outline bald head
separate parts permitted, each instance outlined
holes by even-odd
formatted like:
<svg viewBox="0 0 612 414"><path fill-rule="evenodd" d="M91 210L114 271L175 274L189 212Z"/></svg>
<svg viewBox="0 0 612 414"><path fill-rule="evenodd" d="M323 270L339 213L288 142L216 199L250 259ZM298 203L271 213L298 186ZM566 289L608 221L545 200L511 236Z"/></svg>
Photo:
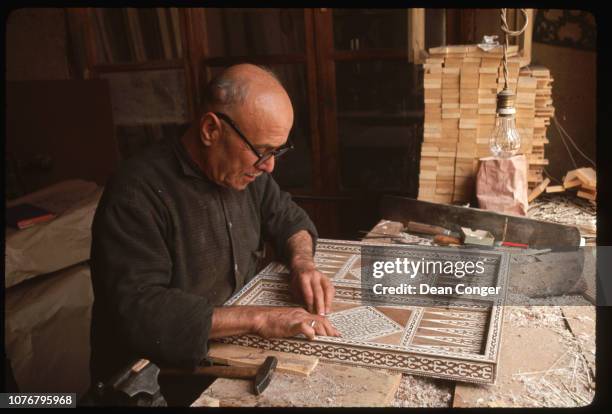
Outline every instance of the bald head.
<svg viewBox="0 0 612 414"><path fill-rule="evenodd" d="M212 181L230 188L241 190L263 173L271 173L274 168L275 157L267 157L265 162L257 163L264 153L270 153L286 144L293 124L293 108L289 96L275 75L270 71L261 67L249 64L240 64L228 68L211 80L207 86L203 109L196 132L187 143L188 148L194 159Z"/></svg>
<svg viewBox="0 0 612 414"><path fill-rule="evenodd" d="M253 106L267 105L282 106L292 108L290 100L285 90L276 76L272 71L266 68L250 64L239 64L230 67L221 72L208 83L205 92L203 112L218 111L234 114L244 109L251 110Z"/></svg>

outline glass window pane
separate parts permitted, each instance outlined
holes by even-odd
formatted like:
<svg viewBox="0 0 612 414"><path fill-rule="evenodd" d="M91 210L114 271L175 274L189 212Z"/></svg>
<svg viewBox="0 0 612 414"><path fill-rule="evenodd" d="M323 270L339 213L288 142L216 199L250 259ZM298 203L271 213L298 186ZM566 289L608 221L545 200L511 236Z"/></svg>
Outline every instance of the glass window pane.
<svg viewBox="0 0 612 414"><path fill-rule="evenodd" d="M99 76L109 81L114 121L115 125L138 125L152 123L179 123L187 121L188 115L188 110L185 81L185 75L183 69L174 69L170 70L157 70L122 72L104 73Z"/></svg>
<svg viewBox="0 0 612 414"><path fill-rule="evenodd" d="M268 66L278 77L287 91L291 99L294 111L294 124L289 136L295 148L285 154L277 160L273 174L274 178L283 189L302 189L307 190L312 188L312 151L310 121L306 72L304 65L300 64L275 64ZM220 67L214 67L209 69L211 77L219 73L224 68Z"/></svg>
<svg viewBox="0 0 612 414"><path fill-rule="evenodd" d="M268 8L264 9L252 8L247 9L225 8L209 8L205 10L206 18L204 23L206 31L210 57L226 56L269 55L295 53L303 53L305 49L304 26L304 13L302 9L276 9Z"/></svg>
<svg viewBox="0 0 612 414"><path fill-rule="evenodd" d="M95 37L98 47L97 59L98 63L124 63L180 59L183 55L178 8L97 8L92 10L94 25Z"/></svg>
<svg viewBox="0 0 612 414"><path fill-rule="evenodd" d="M170 140L183 135L191 124L188 123L157 123L146 125L116 125L115 132L119 151L122 159L126 159L138 154L146 149L153 144L163 140Z"/></svg>
<svg viewBox="0 0 612 414"><path fill-rule="evenodd" d="M185 76L183 70L157 70L153 71L140 71L109 73L104 73L99 76L108 80L109 84L117 142L122 158L128 158L142 151L150 145L163 139L171 139L182 133L189 122L187 99L185 89Z"/></svg>
<svg viewBox="0 0 612 414"><path fill-rule="evenodd" d="M415 196L418 187L419 151L423 115L422 82L422 71L418 66L402 61L372 61L370 62L337 62L336 69L338 124L342 187L346 189L354 189L380 191L394 191Z"/></svg>
<svg viewBox="0 0 612 414"><path fill-rule="evenodd" d="M388 49L408 49L408 9L333 9L334 45L336 50Z"/></svg>

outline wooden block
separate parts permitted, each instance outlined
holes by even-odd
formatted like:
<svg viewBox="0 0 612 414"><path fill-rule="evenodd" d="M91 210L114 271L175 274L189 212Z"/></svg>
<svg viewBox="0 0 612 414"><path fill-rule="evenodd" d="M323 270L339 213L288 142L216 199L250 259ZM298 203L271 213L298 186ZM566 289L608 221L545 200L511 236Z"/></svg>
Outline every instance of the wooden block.
<svg viewBox="0 0 612 414"><path fill-rule="evenodd" d="M444 74L442 75L452 75L459 76L461 69L458 67L443 67L442 73Z"/></svg>
<svg viewBox="0 0 612 414"><path fill-rule="evenodd" d="M582 198L594 201L596 200L596 193L589 192L581 190L579 192L578 190L577 196Z"/></svg>
<svg viewBox="0 0 612 414"><path fill-rule="evenodd" d="M429 49L429 53L434 54L465 54L470 50L468 45L450 45L446 46L434 47Z"/></svg>
<svg viewBox="0 0 612 414"><path fill-rule="evenodd" d="M459 105L460 110L461 118L468 118L476 123L478 122L478 110L476 106L476 108L470 107L473 105L465 104L460 104L460 107Z"/></svg>
<svg viewBox="0 0 612 414"><path fill-rule="evenodd" d="M460 117L460 113L458 112L449 112L447 113L443 113L442 115L442 119L459 119Z"/></svg>
<svg viewBox="0 0 612 414"><path fill-rule="evenodd" d="M422 169L421 170L419 173L419 179L435 180L437 175L437 172L435 171L429 171Z"/></svg>
<svg viewBox="0 0 612 414"><path fill-rule="evenodd" d="M220 407L220 403L219 399L211 397L208 395L202 394L191 405L191 407Z"/></svg>
<svg viewBox="0 0 612 414"><path fill-rule="evenodd" d="M475 143L477 138L477 131L474 129L463 129L459 131L459 140L460 142L464 142Z"/></svg>
<svg viewBox="0 0 612 414"><path fill-rule="evenodd" d="M501 59L497 58L482 58L481 63L481 68L494 68L497 70L500 66L502 64Z"/></svg>
<svg viewBox="0 0 612 414"><path fill-rule="evenodd" d="M498 71L497 66L487 67L483 67L481 66L478 71L479 74L492 74L497 75Z"/></svg>
<svg viewBox="0 0 612 414"><path fill-rule="evenodd" d="M557 193L565 191L565 189L563 185L557 185L555 186L550 186L546 187L546 192L549 193Z"/></svg>
<svg viewBox="0 0 612 414"><path fill-rule="evenodd" d="M549 164L549 160L548 159L544 159L528 158L528 162L531 166L531 164L538 165L547 165Z"/></svg>
<svg viewBox="0 0 612 414"><path fill-rule="evenodd" d="M591 186L587 184L583 183L582 182L581 189L584 190L594 192L597 190L596 186Z"/></svg>
<svg viewBox="0 0 612 414"><path fill-rule="evenodd" d="M459 129L477 129L478 125L477 124L477 120L474 118L461 118L459 124Z"/></svg>
<svg viewBox="0 0 612 414"><path fill-rule="evenodd" d="M541 194L546 188L550 182L550 178L546 178L536 187L535 187L533 191L529 194L528 198L528 202L531 202Z"/></svg>
<svg viewBox="0 0 612 414"><path fill-rule="evenodd" d="M575 175L583 184L593 188L596 186L596 171L592 168L580 168L575 171Z"/></svg>
<svg viewBox="0 0 612 414"><path fill-rule="evenodd" d="M445 60L444 67L447 68L456 68L460 69L461 66L463 61L463 57L446 57Z"/></svg>
<svg viewBox="0 0 612 414"><path fill-rule="evenodd" d="M235 366L259 366L264 362L267 356L274 356L278 358L278 364L276 370L280 372L295 374L302 376L309 376L317 365L319 360L317 357L267 350L246 347L230 344L224 344L212 342L209 348L208 358L215 362Z"/></svg>

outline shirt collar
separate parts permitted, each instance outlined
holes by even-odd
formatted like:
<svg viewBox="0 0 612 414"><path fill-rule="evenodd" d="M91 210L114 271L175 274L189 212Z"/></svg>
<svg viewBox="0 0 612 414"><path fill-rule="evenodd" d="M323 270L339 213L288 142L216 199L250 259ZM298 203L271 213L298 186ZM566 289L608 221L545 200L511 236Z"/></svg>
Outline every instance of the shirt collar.
<svg viewBox="0 0 612 414"><path fill-rule="evenodd" d="M182 172L187 176L193 177L210 181L199 167L191 157L184 145L180 136L174 142L174 150L181 168Z"/></svg>

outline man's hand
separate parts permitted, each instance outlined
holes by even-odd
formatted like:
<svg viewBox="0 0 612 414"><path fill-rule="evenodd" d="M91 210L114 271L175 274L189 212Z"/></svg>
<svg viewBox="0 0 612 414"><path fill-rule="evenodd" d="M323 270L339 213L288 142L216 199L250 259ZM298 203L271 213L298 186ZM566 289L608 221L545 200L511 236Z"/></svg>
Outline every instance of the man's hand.
<svg viewBox="0 0 612 414"><path fill-rule="evenodd" d="M290 290L293 296L298 300L302 300L309 312L319 315L325 315L330 313L332 300L335 294L335 289L329 279L316 269L314 262L311 260L293 261L291 268L290 283Z"/></svg>
<svg viewBox="0 0 612 414"><path fill-rule="evenodd" d="M287 244L290 254L290 261L289 265L291 272L290 290L296 299L302 300L310 312L320 315L325 315L331 312L331 303L335 293L335 289L329 279L316 269L313 257L313 240L310 234L305 230L301 230L288 239Z"/></svg>
<svg viewBox="0 0 612 414"><path fill-rule="evenodd" d="M255 333L265 338L281 338L294 336L301 333L305 335L308 339L313 340L315 335L334 336L340 336L340 334L324 316L314 315L299 307L257 307L257 322L255 326Z"/></svg>

